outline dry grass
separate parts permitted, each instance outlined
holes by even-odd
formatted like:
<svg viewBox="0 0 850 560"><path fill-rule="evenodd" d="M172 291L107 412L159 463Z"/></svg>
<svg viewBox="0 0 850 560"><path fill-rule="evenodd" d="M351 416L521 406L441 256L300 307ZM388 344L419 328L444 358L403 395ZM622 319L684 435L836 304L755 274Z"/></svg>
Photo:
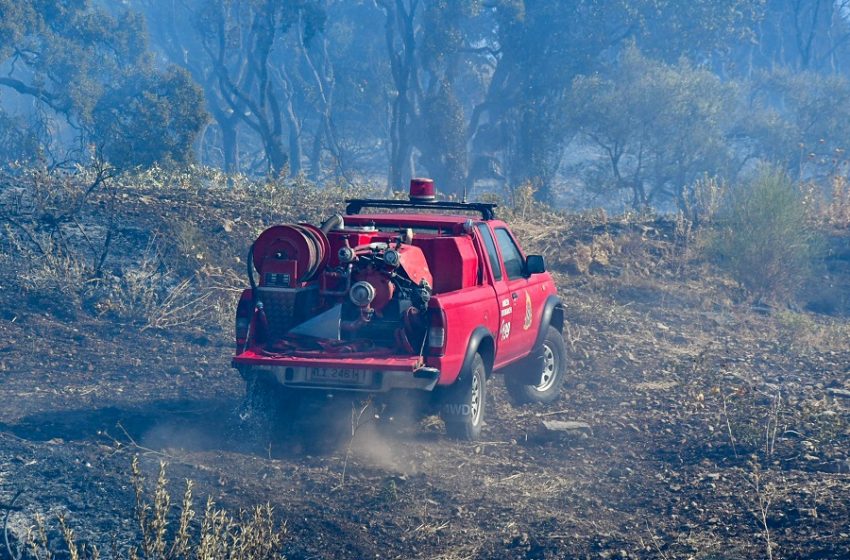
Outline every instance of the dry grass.
<svg viewBox="0 0 850 560"><path fill-rule="evenodd" d="M694 182L692 186L686 190L685 202L686 206L685 212L687 220L695 227L711 223L715 220L721 209L722 201L729 188L725 181L719 177L706 175Z"/></svg>
<svg viewBox="0 0 850 560"><path fill-rule="evenodd" d="M197 272L188 277L181 277L166 265L160 251L157 237L153 237L146 248L137 258L134 265L126 268L118 275L107 273L87 281L90 286L83 295L94 300L93 308L99 313L120 321L130 321L145 330L151 328L163 329L198 324L206 319L206 304L215 294L204 281L201 274Z"/></svg>
<svg viewBox="0 0 850 560"><path fill-rule="evenodd" d="M186 480L185 487L179 506L173 506L166 471L166 463L160 463L157 479L152 489L152 500L148 498L148 489L137 458L132 461L132 483L135 494L135 510L138 533L136 542L113 546L110 557L116 560L272 560L285 558L282 551L287 527L276 522L274 509L268 504L232 515L225 510L217 507L212 498L208 498L199 522L194 503L194 486L191 480ZM64 517L60 516L57 521L61 539L61 550L56 550L49 538L50 531L44 518L38 514L27 538L27 548L32 557L41 560L67 557L71 560L99 560L101 552L97 547L78 542L73 529Z"/></svg>
<svg viewBox="0 0 850 560"><path fill-rule="evenodd" d="M320 187L302 179L252 180L242 176L227 176L215 170L192 166L180 172L157 168L116 177L81 168L69 173L41 169L25 170L18 174L0 176L0 182L11 186L0 194L0 245L3 249L2 263L15 269L18 290L57 302L76 313L82 310L147 329L165 329L206 324L230 334L234 294L244 286L243 257L250 240L270 225L283 222L318 221L343 208L344 198L377 194L373 186L352 187L336 184ZM142 226L141 238L128 238L122 228L127 225Z"/></svg>
<svg viewBox="0 0 850 560"><path fill-rule="evenodd" d="M850 227L850 185L846 176L836 175L830 178L831 188L830 199L825 211L825 216L829 224L835 227L846 228Z"/></svg>
<svg viewBox="0 0 850 560"><path fill-rule="evenodd" d="M787 344L790 349L805 352L836 353L845 351L847 347L847 342L850 337L850 326L843 320L820 316L810 313L805 313L788 310L778 310L775 315L777 320L778 330L777 336Z"/></svg>

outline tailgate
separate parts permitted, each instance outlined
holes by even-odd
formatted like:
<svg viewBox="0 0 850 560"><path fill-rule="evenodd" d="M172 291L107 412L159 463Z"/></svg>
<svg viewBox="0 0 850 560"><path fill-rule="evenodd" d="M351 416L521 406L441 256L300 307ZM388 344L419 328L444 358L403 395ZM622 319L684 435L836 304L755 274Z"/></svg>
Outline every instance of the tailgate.
<svg viewBox="0 0 850 560"><path fill-rule="evenodd" d="M248 350L233 358L232 365L245 374L275 378L281 385L309 388L335 388L368 391L384 391L397 388L431 390L439 376L439 371L424 367L424 359L420 356L406 356L392 355L344 357L340 356L305 357L301 356L270 357Z"/></svg>
<svg viewBox="0 0 850 560"><path fill-rule="evenodd" d="M382 371L387 370L398 370L412 372L420 368L425 363L421 356L401 356L395 355L360 357L332 357L328 356L316 357L289 356L283 357L262 355L248 350L234 357L232 362L235 368L241 365L261 365L279 367L305 367L365 369Z"/></svg>

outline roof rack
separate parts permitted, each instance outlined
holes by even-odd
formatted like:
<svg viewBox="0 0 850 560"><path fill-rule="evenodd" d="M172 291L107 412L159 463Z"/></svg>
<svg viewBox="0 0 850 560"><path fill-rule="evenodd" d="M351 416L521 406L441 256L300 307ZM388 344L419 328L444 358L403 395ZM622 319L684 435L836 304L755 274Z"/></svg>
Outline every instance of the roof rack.
<svg viewBox="0 0 850 560"><path fill-rule="evenodd" d="M471 203L447 201L436 201L428 202L404 200L368 199L347 199L346 214L351 215L359 214L363 208L382 208L391 209L402 208L425 209L458 210L480 212L483 220L491 220L495 218L494 208L496 208L498 204L475 202Z"/></svg>

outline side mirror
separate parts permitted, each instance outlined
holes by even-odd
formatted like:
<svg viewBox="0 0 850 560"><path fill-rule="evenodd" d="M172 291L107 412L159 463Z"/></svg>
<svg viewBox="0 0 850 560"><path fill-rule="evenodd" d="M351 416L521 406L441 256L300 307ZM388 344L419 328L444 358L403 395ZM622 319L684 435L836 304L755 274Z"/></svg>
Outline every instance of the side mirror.
<svg viewBox="0 0 850 560"><path fill-rule="evenodd" d="M544 259L542 255L528 255L526 259L526 273L529 275L535 274L542 273L546 271Z"/></svg>

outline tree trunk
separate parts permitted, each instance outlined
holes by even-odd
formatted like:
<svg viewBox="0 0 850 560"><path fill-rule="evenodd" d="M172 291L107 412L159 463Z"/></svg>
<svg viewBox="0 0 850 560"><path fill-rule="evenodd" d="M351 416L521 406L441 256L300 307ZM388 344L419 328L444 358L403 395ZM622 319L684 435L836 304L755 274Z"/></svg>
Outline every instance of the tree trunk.
<svg viewBox="0 0 850 560"><path fill-rule="evenodd" d="M402 188L405 168L408 166L412 151L409 128L417 113L416 98L417 68L415 52L414 20L418 2L412 2L408 9L401 0L392 3L388 1L379 2L386 15L385 28L385 39L394 85L397 93L392 105L389 127L388 143L390 144L390 151L387 189ZM400 38L400 44L396 44L396 35Z"/></svg>
<svg viewBox="0 0 850 560"><path fill-rule="evenodd" d="M292 101L291 94L286 101L286 110L283 112L287 122L289 145L289 151L290 175L294 177L302 173L302 168L303 152L301 140L301 127L295 112Z"/></svg>
<svg viewBox="0 0 850 560"><path fill-rule="evenodd" d="M224 169L227 174L232 174L239 171L239 164L238 141L237 128L236 123L229 120L223 120L219 122L222 133L222 144L224 164Z"/></svg>
<svg viewBox="0 0 850 560"><path fill-rule="evenodd" d="M295 126L290 126L289 129L290 173L293 177L302 173L302 165L303 153L300 135L300 130Z"/></svg>
<svg viewBox="0 0 850 560"><path fill-rule="evenodd" d="M282 140L281 135L273 134L264 139L264 145L269 166L269 173L273 176L278 176L284 171L288 161L286 154L283 149Z"/></svg>
<svg viewBox="0 0 850 560"><path fill-rule="evenodd" d="M312 151L310 159L310 172L309 177L311 181L318 182L321 172L322 137L322 130L321 129L316 131L313 141Z"/></svg>

